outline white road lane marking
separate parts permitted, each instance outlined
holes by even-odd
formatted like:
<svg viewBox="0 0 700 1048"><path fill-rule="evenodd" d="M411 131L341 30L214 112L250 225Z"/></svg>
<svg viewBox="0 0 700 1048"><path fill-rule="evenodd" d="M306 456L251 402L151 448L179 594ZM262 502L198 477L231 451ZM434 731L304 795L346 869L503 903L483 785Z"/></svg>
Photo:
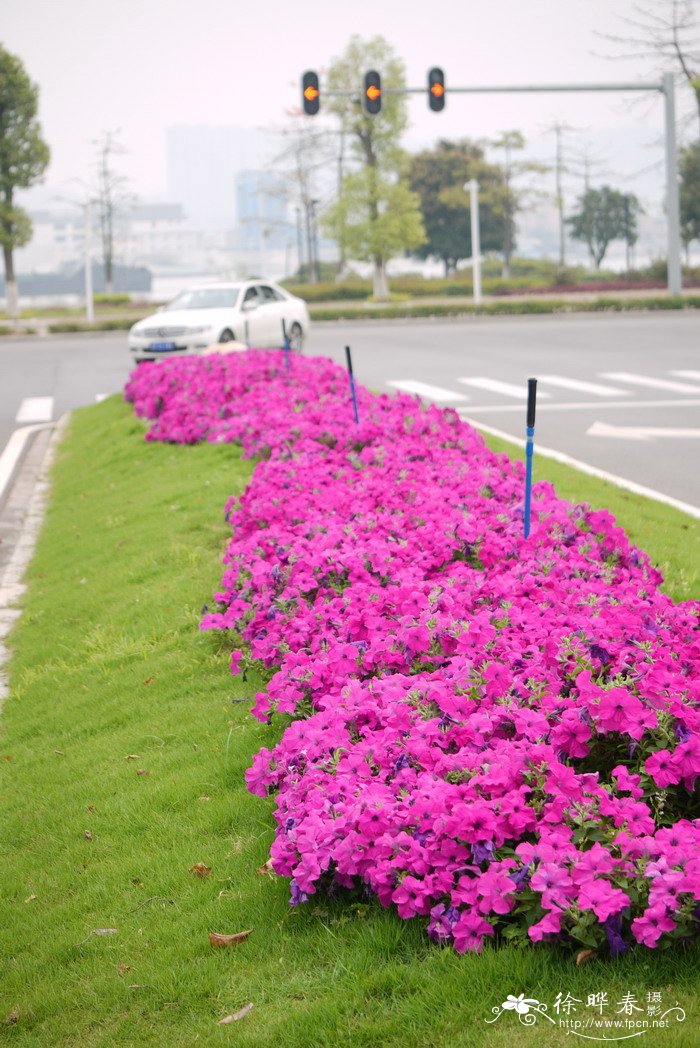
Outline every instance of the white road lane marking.
<svg viewBox="0 0 700 1048"><path fill-rule="evenodd" d="M670 506L692 517L700 519L700 508L681 501L663 493L610 473L576 459L562 452L535 444L535 453L609 482L616 486ZM501 430L485 425L479 421L468 416L465 409L459 411L461 417L476 428L523 448L526 446L526 441Z"/></svg>
<svg viewBox="0 0 700 1048"><path fill-rule="evenodd" d="M468 397L460 393L441 387L436 386L419 381L409 380L394 380L386 382L387 384L409 394L416 394L437 402L464 401L468 400Z"/></svg>
<svg viewBox="0 0 700 1048"><path fill-rule="evenodd" d="M645 401L605 401L563 402L538 405L538 411L560 411L619 408L635 408L684 407L695 407L700 406L700 398L676 398ZM475 405L469 408L470 412L489 413L502 413L522 412L522 405L500 404L491 404L489 405Z"/></svg>
<svg viewBox="0 0 700 1048"><path fill-rule="evenodd" d="M640 386L673 392L684 393L700 393L700 386L665 379L625 372L604 372L602 376L613 380Z"/></svg>
<svg viewBox="0 0 700 1048"><path fill-rule="evenodd" d="M635 426L617 426L596 420L589 428L586 435L611 438L639 440L645 441L657 438L700 438L700 428L647 427Z"/></svg>
<svg viewBox="0 0 700 1048"><path fill-rule="evenodd" d="M562 388L604 397L627 396L631 395L630 391L587 381L556 375L539 375L539 381L544 384L558 386Z"/></svg>
<svg viewBox="0 0 700 1048"><path fill-rule="evenodd" d="M53 416L54 397L30 397L22 400L19 410L16 416L16 422L21 423L36 423L50 421Z"/></svg>
<svg viewBox="0 0 700 1048"><path fill-rule="evenodd" d="M700 370L672 370L669 374L682 378L687 378L694 381L700 382Z"/></svg>
<svg viewBox="0 0 700 1048"><path fill-rule="evenodd" d="M526 383L521 386L484 377L465 377L456 379L459 383L477 388L484 389L488 391L523 400L527 399L528 392ZM550 394L543 392L539 392L537 397L548 398Z"/></svg>

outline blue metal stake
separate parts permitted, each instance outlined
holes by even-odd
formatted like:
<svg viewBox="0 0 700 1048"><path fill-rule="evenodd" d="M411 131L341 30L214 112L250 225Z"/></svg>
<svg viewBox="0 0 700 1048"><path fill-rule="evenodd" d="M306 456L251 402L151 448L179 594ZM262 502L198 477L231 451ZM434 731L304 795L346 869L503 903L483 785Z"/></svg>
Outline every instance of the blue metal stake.
<svg viewBox="0 0 700 1048"><path fill-rule="evenodd" d="M291 347L286 328L285 320L282 318L283 347L285 354L286 368L287 374L289 374L291 365L290 359Z"/></svg>
<svg viewBox="0 0 700 1048"><path fill-rule="evenodd" d="M535 423L537 378L528 378L527 414L526 419L526 470L524 516L524 537L528 538L530 533L531 517L531 500Z"/></svg>
<svg viewBox="0 0 700 1048"><path fill-rule="evenodd" d="M355 420L356 424L359 424L359 418L355 384L353 372L351 353L350 347L346 345L345 350L347 366L349 376L351 393Z"/></svg>

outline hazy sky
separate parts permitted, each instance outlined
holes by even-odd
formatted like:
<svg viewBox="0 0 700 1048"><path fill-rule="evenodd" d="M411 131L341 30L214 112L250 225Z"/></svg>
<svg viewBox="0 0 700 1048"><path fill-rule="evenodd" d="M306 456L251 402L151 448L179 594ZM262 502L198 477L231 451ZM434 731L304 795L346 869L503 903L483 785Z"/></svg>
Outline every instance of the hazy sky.
<svg viewBox="0 0 700 1048"><path fill-rule="evenodd" d="M53 156L48 178L52 186L89 174L94 158L90 143L104 131L118 129L128 152L119 162L142 199L166 192L165 128L175 124L225 124L265 128L284 125L287 111L300 105L299 78L306 68L322 70L343 50L351 34L385 36L405 63L409 86L423 86L429 66L443 66L448 87L469 85L656 80L658 73L640 61L610 61L598 54L617 50L594 33L625 32L624 18L633 14L633 0L350 0L241 2L237 0L58 0L0 0L0 42L20 58L40 89L40 119ZM589 140L608 166L599 179L621 184L641 193L663 180L663 169L637 178L640 168L662 161L663 108L660 94L631 109L618 94L448 95L444 113L432 114L423 95L411 98L409 146L429 145L438 137L492 137L504 129L519 128L525 133L532 155L554 154L554 137L545 130L559 120L582 130L568 141L579 149Z"/></svg>

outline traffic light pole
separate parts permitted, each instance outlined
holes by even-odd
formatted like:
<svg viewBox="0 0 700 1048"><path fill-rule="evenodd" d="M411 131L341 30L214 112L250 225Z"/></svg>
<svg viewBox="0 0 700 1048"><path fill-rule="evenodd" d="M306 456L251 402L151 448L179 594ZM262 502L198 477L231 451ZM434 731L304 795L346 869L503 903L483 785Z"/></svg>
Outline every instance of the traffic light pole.
<svg viewBox="0 0 700 1048"><path fill-rule="evenodd" d="M682 288L680 218L677 150L675 120L675 85L673 73L665 73L661 82L639 82L502 86L448 87L449 94L506 93L528 92L537 93L611 91L657 91L664 94L667 237L668 271L667 278L667 288L670 295L680 295ZM425 89L407 89L407 93L421 92ZM394 93L397 89L386 88L385 94Z"/></svg>
<svg viewBox="0 0 700 1048"><path fill-rule="evenodd" d="M651 82L630 82L612 83L529 85L497 85L443 88L445 94L530 93L652 91L660 92L664 97L666 191L667 241L667 288L670 295L680 295L682 288L680 218L677 150L675 120L675 84L673 74L665 73L661 81ZM386 87L381 90L382 95L403 94L426 94L426 87L414 88L398 88ZM356 97L360 101L363 95L356 90L323 91L323 95ZM318 93L312 102L306 101L306 105L317 104L313 112L317 112ZM381 102L374 111L379 112Z"/></svg>

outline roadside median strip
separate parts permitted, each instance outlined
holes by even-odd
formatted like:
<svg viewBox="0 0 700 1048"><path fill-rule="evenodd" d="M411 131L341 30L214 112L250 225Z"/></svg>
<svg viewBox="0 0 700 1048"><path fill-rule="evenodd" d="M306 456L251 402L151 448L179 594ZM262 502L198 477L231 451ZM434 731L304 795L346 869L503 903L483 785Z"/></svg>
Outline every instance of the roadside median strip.
<svg viewBox="0 0 700 1048"><path fill-rule="evenodd" d="M560 991L582 1000L603 989L611 1002L655 992L687 1008L686 1029L664 1031L664 1044L679 1048L697 1015L697 941L663 950L631 949L610 964L599 959L577 966L569 953L535 945L523 950L503 940L478 955L438 949L425 938L426 916L405 921L364 892L311 896L306 904L290 908L288 880L272 874L273 802L250 794L243 784L253 753L278 746L287 716L262 724L248 713L256 694L267 692L272 670L241 657L234 677L226 664L234 640L217 630L198 631L201 615L218 611L210 596L221 588L220 557L232 533L221 512L232 497L233 513L271 509L245 495L255 470L272 469L264 439L249 462L236 444L143 442L146 425L115 397L74 413L54 464L51 501L27 577L28 589L12 640L11 688L0 722L0 787L4 858L0 874L0 1018L20 1048L59 1044L74 1048L109 1040L111 1048L230 1043L231 1032L243 1048L371 1044L400 1048L408 1044L490 1044L492 1013L509 994L554 1001ZM553 476L569 498L611 508L663 568L674 600L700 596L695 519L537 458L535 480ZM282 433L282 418L264 388L287 377L272 354L269 376L255 401L269 416L268 432ZM211 949L211 928L232 935L253 927L254 934L233 949ZM546 1033L518 1025L517 1042L528 1048L556 1042ZM356 431L344 370L338 385L348 432ZM367 465L358 450L352 477L363 481ZM293 493L281 488L277 509L285 511ZM368 407L358 388L363 437ZM295 732L319 722L309 718L293 722ZM234 427L222 404L218 422ZM174 413L168 423L191 431ZM507 446L490 437L500 457ZM335 751L324 774L331 778Z"/></svg>

